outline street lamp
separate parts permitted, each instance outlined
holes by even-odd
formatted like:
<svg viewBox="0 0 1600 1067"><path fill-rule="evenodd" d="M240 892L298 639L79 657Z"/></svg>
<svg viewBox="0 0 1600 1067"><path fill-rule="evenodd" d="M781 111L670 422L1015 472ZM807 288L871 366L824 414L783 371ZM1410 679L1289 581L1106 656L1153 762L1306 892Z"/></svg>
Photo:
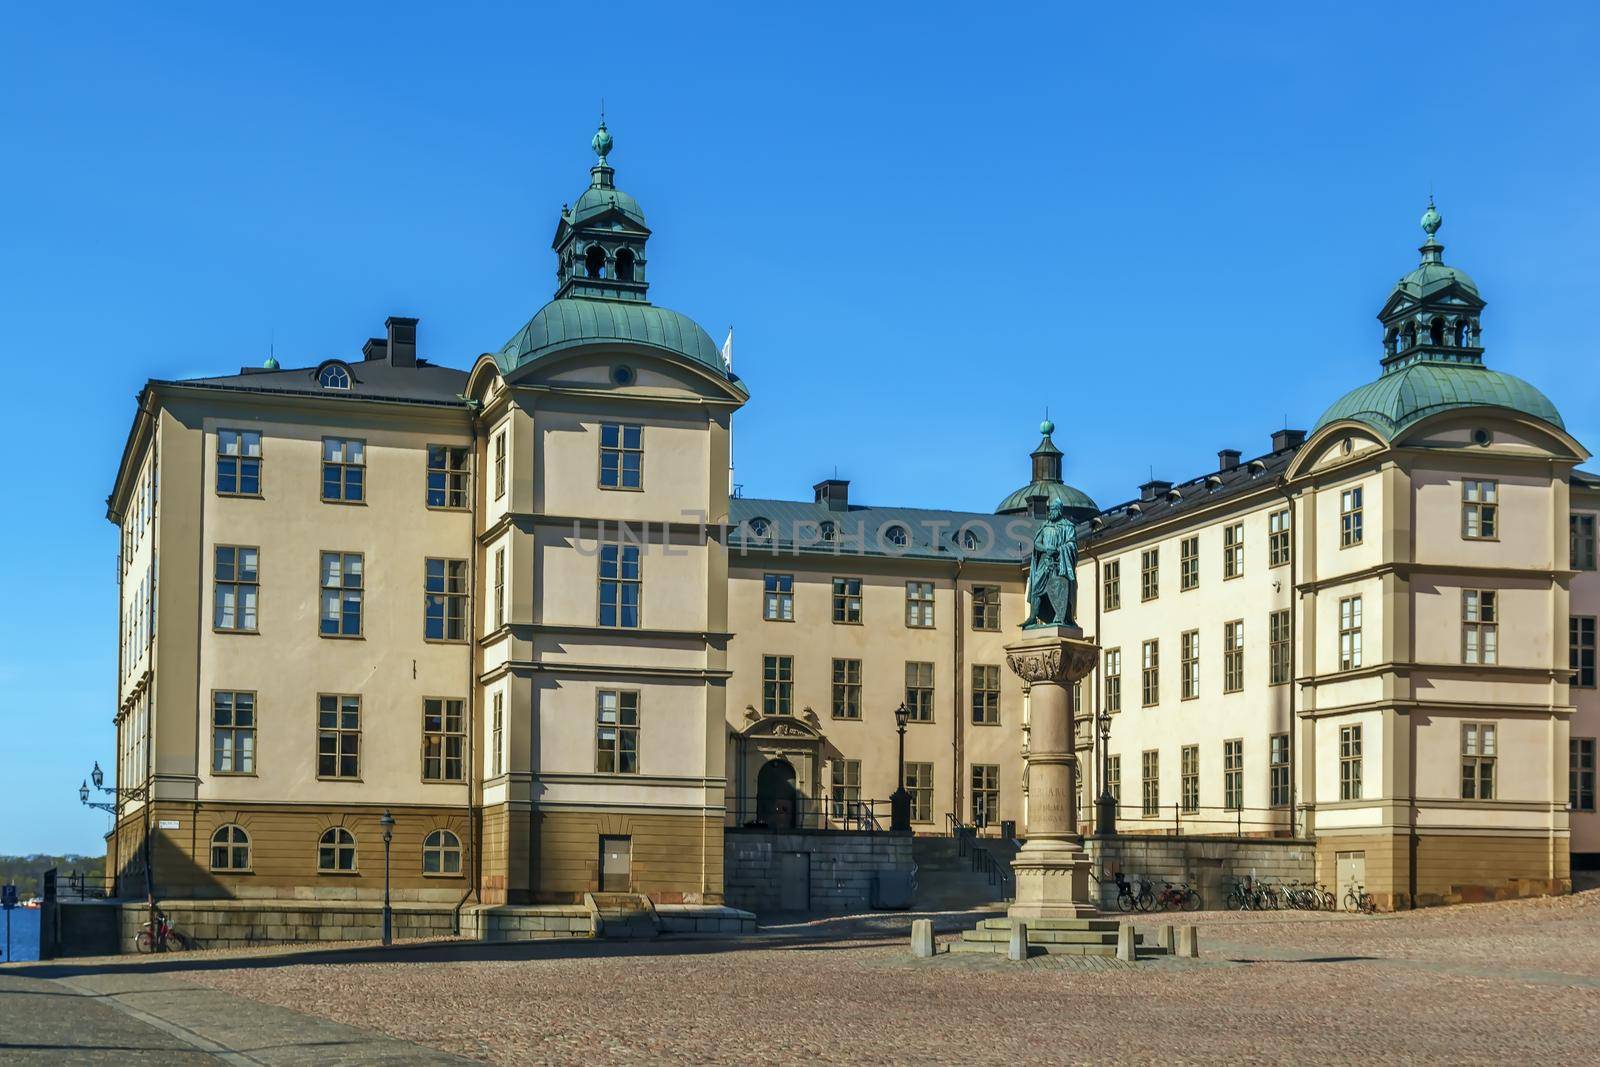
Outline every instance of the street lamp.
<svg viewBox="0 0 1600 1067"><path fill-rule="evenodd" d="M1111 791L1109 770L1110 766L1109 741L1111 719L1109 712L1101 711L1098 720L1100 743L1100 756L1102 789L1096 801L1096 823L1095 832L1097 836L1111 836L1116 834L1116 800Z"/></svg>
<svg viewBox="0 0 1600 1067"><path fill-rule="evenodd" d="M93 766L89 779L82 783L78 792L81 804L118 816L121 803L131 801L145 801L148 797L148 787L104 787L104 773L96 760ZM89 800L91 793L90 781L94 789L113 796L118 800L115 804Z"/></svg>
<svg viewBox="0 0 1600 1067"><path fill-rule="evenodd" d="M390 895L390 857L393 834L392 830L395 821L390 812L386 809L378 822L383 828L383 838L385 853L385 880L382 919L382 945L387 946L392 945L392 911Z"/></svg>
<svg viewBox="0 0 1600 1067"><path fill-rule="evenodd" d="M905 786L905 736L909 712L903 702L896 709L894 714L899 736L898 779L898 787L891 796L891 831L902 832L909 832L911 828L911 797Z"/></svg>

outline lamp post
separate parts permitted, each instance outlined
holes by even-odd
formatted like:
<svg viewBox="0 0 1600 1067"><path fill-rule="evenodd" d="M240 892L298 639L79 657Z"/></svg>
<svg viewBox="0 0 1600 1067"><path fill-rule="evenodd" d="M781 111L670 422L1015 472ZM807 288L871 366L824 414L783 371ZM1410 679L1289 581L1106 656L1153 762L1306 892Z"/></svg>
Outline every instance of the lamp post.
<svg viewBox="0 0 1600 1067"><path fill-rule="evenodd" d="M392 945L392 911L390 895L390 857L393 834L392 830L395 821L390 812L386 809L378 822L383 828L383 838L385 853L385 880L382 919L382 945L387 946Z"/></svg>
<svg viewBox="0 0 1600 1067"><path fill-rule="evenodd" d="M104 786L104 771L95 760L89 780L83 781L78 792L80 803L93 809L105 811L114 817L114 832L118 830L116 823L120 818L120 807L127 802L149 803L149 784L137 787ZM154 893L153 851L147 815L146 830L143 839L144 860L148 902L150 911L150 921L153 929L157 918ZM114 803L90 800L91 793L90 780L94 789L114 797Z"/></svg>
<svg viewBox="0 0 1600 1067"><path fill-rule="evenodd" d="M905 743L906 725L910 715L903 702L894 712L899 738L898 775L898 787L891 795L891 831L902 832L909 832L911 819L911 797L905 786Z"/></svg>
<svg viewBox="0 0 1600 1067"><path fill-rule="evenodd" d="M1102 789L1096 800L1096 819L1095 832L1097 836L1110 836L1116 833L1117 802L1110 789L1110 756L1109 752L1110 714L1102 710L1098 718L1098 729L1100 741L1100 774Z"/></svg>

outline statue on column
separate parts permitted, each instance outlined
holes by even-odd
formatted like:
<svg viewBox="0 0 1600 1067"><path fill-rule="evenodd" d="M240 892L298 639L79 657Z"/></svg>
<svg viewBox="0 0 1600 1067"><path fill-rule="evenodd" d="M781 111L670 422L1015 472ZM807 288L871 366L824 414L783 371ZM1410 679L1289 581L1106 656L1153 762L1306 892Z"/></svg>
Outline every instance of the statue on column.
<svg viewBox="0 0 1600 1067"><path fill-rule="evenodd" d="M1064 516L1064 507L1060 499L1050 501L1046 520L1035 533L1031 553L1028 587L1029 615L1022 627L1033 628L1075 625L1077 586L1076 566L1078 550L1076 525Z"/></svg>

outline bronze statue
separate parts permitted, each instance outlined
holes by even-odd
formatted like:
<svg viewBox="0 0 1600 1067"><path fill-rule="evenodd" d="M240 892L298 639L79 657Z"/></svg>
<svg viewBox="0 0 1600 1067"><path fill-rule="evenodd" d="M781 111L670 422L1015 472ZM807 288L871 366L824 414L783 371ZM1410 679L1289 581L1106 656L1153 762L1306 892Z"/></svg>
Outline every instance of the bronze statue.
<svg viewBox="0 0 1600 1067"><path fill-rule="evenodd" d="M1077 582L1076 569L1078 550L1075 524L1064 517L1064 508L1060 500L1052 500L1048 508L1046 521L1039 527L1033 540L1028 585L1029 615L1022 627L1075 626Z"/></svg>

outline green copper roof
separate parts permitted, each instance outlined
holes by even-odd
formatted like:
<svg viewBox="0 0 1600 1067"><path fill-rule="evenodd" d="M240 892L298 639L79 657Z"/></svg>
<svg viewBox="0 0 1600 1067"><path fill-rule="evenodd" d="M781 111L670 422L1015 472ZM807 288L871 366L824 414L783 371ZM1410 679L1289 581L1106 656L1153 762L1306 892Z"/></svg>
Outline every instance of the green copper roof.
<svg viewBox="0 0 1600 1067"><path fill-rule="evenodd" d="M582 297L556 298L544 307L495 355L502 374L548 355L582 345L611 342L644 346L698 363L720 374L726 373L719 350L709 335L693 320L679 312L637 301L619 301Z"/></svg>
<svg viewBox="0 0 1600 1067"><path fill-rule="evenodd" d="M634 197L613 186L592 185L582 193L571 210L568 220L572 225L576 226L614 207L641 226L646 225L642 209Z"/></svg>
<svg viewBox="0 0 1600 1067"><path fill-rule="evenodd" d="M1455 283L1475 296L1480 295L1475 282L1466 272L1440 262L1424 262L1415 269L1400 279L1395 290L1405 293L1414 299L1421 300Z"/></svg>
<svg viewBox="0 0 1600 1067"><path fill-rule="evenodd" d="M1437 412L1453 408L1500 407L1522 412L1564 429L1564 423L1553 403L1532 385L1516 377L1492 370L1480 364L1420 362L1396 369L1342 396L1321 415L1312 432L1336 420L1351 419L1363 422L1391 438L1412 424Z"/></svg>
<svg viewBox="0 0 1600 1067"><path fill-rule="evenodd" d="M1030 507L1030 497L1043 494L1047 506L1052 501L1059 500L1069 512L1073 509L1083 509L1090 513L1096 513L1100 510L1094 501L1079 489L1058 481L1036 481L1009 494L995 509L996 514L1018 511L1027 511Z"/></svg>

